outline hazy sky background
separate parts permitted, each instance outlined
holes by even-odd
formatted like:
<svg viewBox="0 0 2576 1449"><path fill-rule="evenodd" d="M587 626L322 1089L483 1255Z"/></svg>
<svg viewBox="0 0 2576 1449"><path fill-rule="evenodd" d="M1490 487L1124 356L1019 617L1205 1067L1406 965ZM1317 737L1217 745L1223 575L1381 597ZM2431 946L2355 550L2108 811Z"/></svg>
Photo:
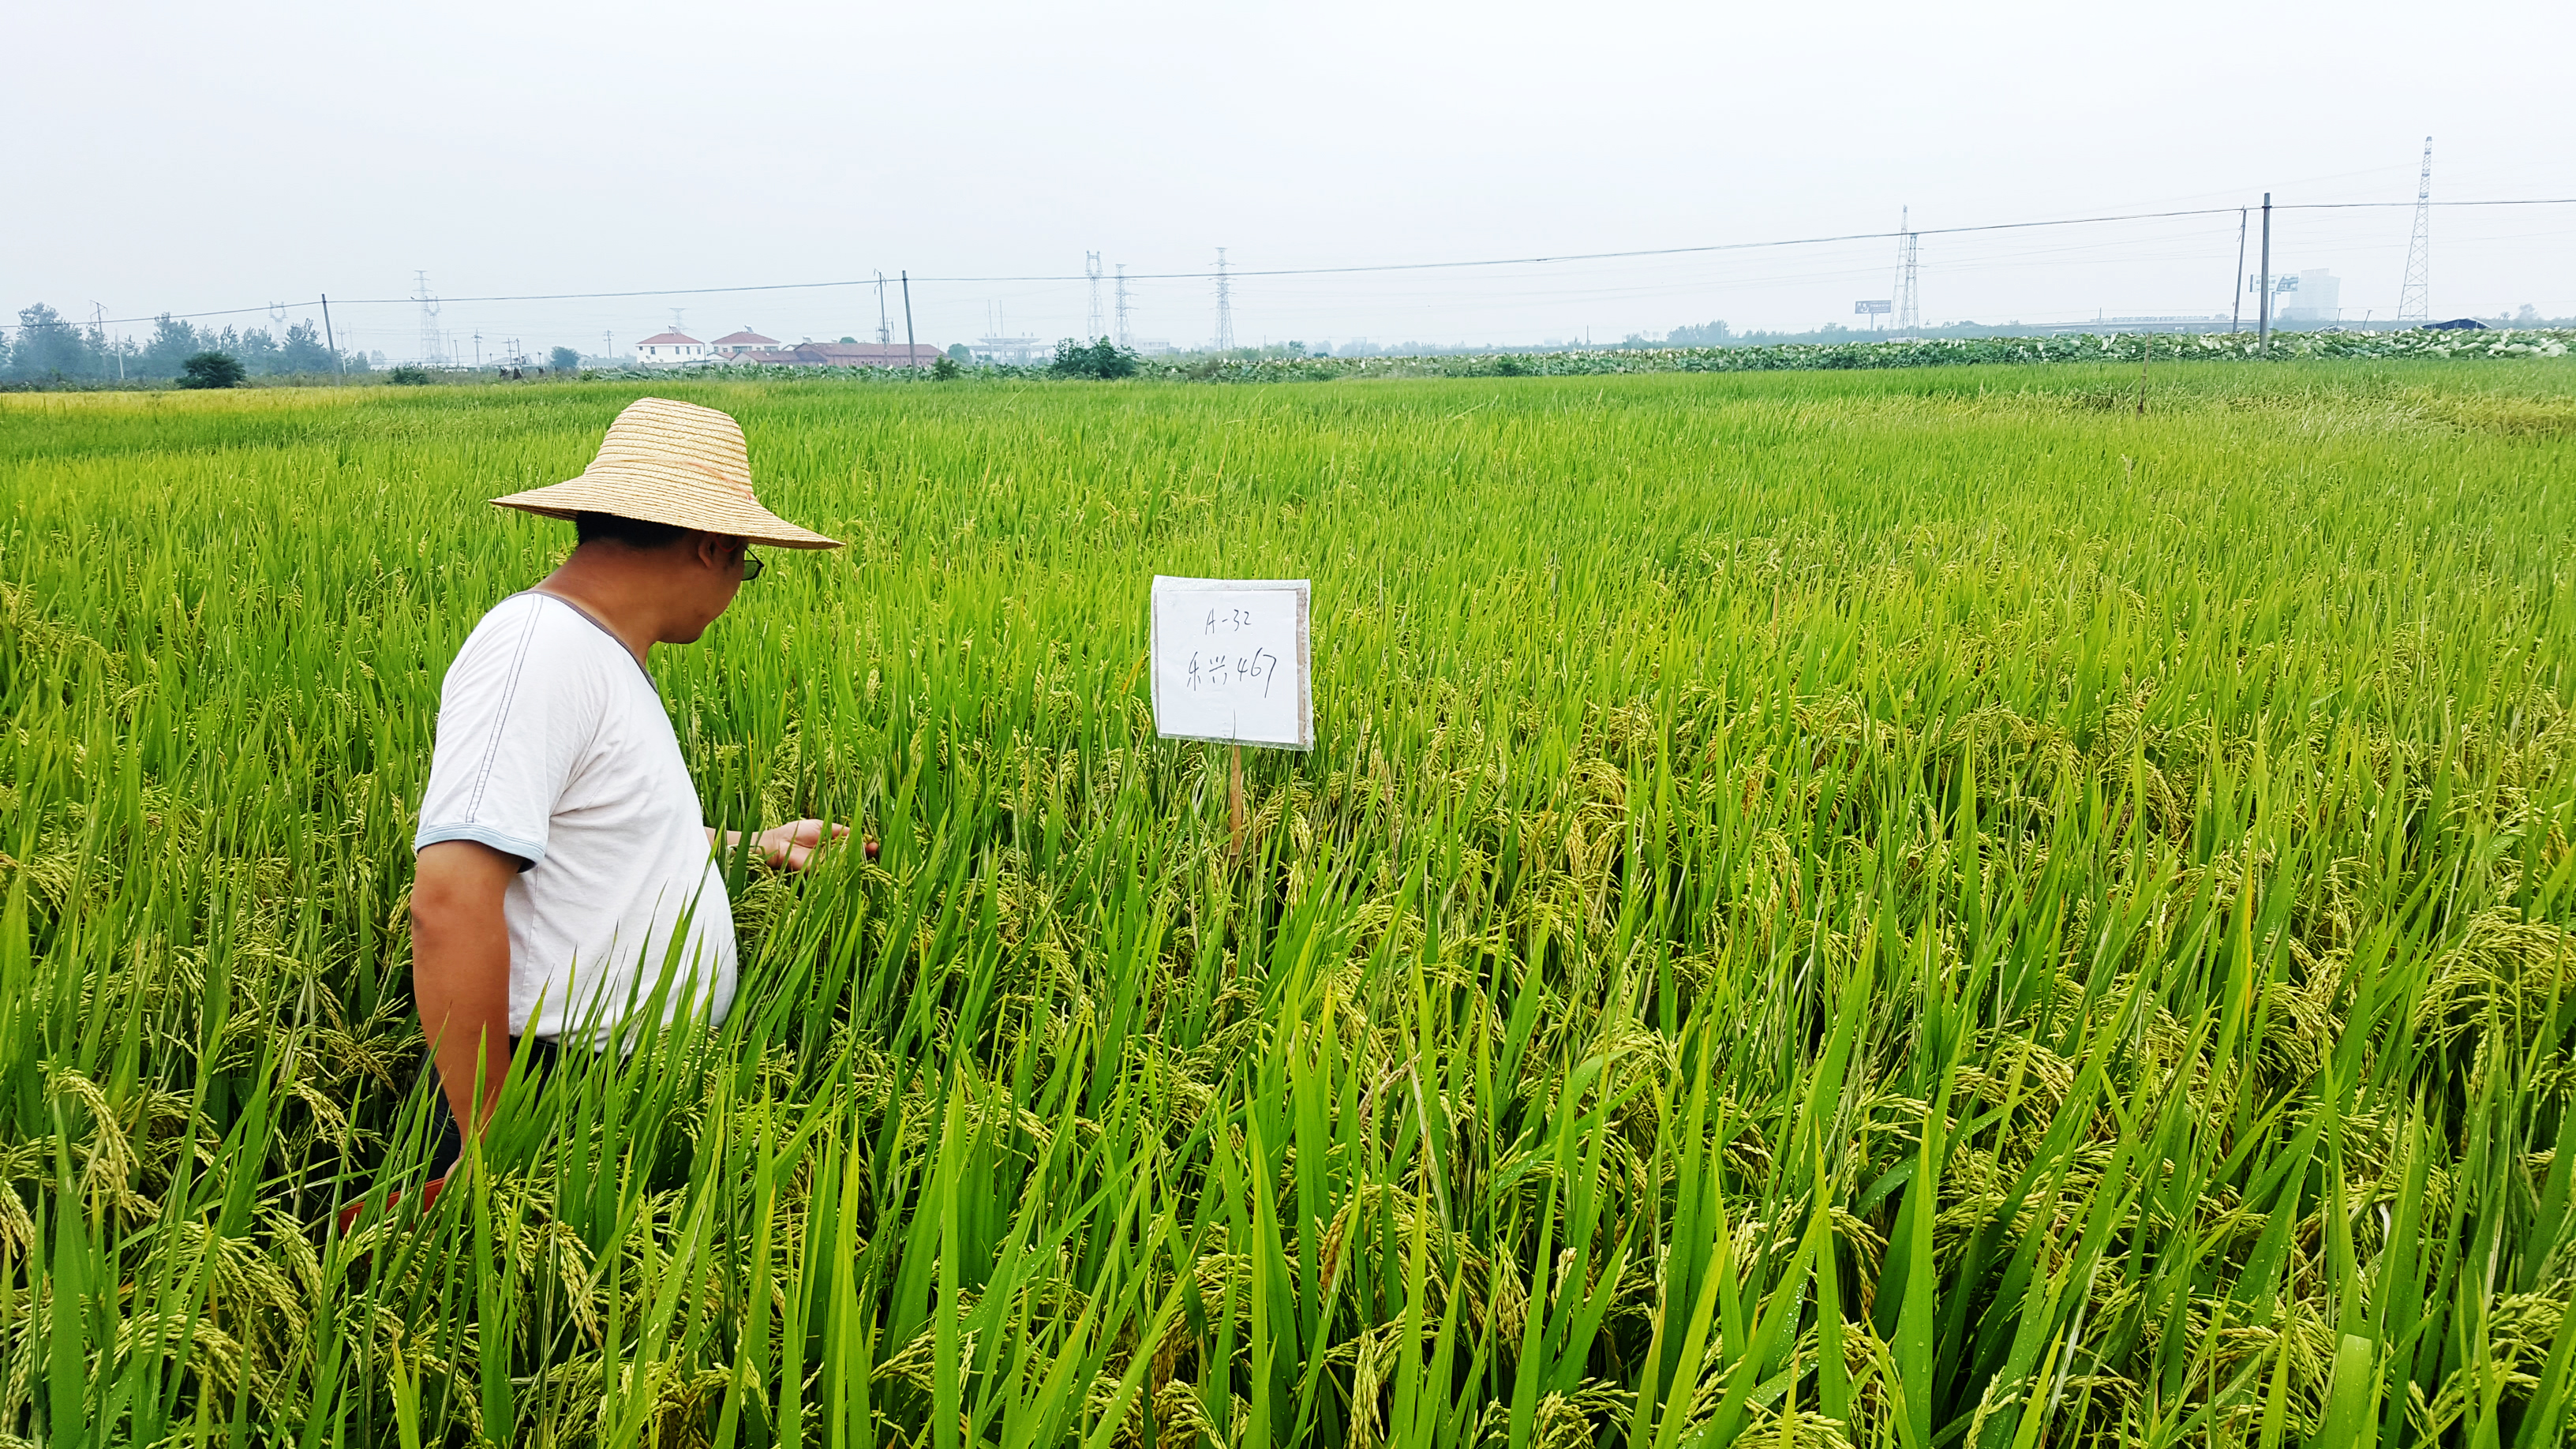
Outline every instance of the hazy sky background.
<svg viewBox="0 0 2576 1449"><path fill-rule="evenodd" d="M822 5L538 4L396 8L340 4L13 6L0 307L44 301L79 319L250 307L329 292L343 344L414 356L421 323L407 296L418 268L442 296L719 287L887 276L1079 276L1087 249L1138 274L1206 271L1219 245L1245 271L1690 246L1894 229L1902 206L1925 228L2190 207L2231 207L2226 215L1923 239L1920 295L1927 322L2228 312L2238 284L2236 207L2260 202L2411 201L2422 138L2434 134L2436 198L2576 197L2576 150L2560 77L2576 41L2576 7L2561 3L1768 4ZM1604 341L1722 317L1738 329L1851 323L1853 300L1891 296L1894 243L1875 241L1654 259L1237 281L1237 340ZM439 324L459 348L630 345L681 315L700 339L748 325L782 340L876 335L873 288L545 302L445 302ZM2431 264L2434 314L2576 311L2576 206L2436 210ZM2280 214L2274 267L2337 271L2349 315L2394 311L2411 217L2398 209ZM1052 338L1085 330L1082 282L915 280L918 335L942 346L995 328ZM1132 283L1133 332L1197 345L1214 331L1213 285L1196 278Z"/></svg>

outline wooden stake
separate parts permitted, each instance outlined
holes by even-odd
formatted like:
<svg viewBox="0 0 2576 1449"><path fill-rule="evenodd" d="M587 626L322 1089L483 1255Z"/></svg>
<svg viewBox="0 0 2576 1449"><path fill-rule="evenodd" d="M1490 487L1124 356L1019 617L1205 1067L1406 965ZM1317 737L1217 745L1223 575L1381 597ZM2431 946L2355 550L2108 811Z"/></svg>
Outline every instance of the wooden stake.
<svg viewBox="0 0 2576 1449"><path fill-rule="evenodd" d="M1243 850L1248 821L1241 762L1241 748L1238 742L1230 747L1229 814L1231 830L1230 858L1239 859Z"/></svg>

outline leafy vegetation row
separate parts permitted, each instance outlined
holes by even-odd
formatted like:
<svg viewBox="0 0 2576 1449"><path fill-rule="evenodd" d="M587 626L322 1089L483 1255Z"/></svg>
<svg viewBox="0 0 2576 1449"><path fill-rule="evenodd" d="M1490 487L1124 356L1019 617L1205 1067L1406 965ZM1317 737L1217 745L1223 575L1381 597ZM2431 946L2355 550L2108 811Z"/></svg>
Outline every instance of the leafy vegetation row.
<svg viewBox="0 0 2576 1449"><path fill-rule="evenodd" d="M1087 346L1066 340L1048 365L942 365L936 370L852 369L849 376L862 381L911 382L979 376L1006 379L1120 378L1261 383L1376 378L1571 376L1716 372L1827 371L1972 365L2093 364L2107 362L2262 361L2535 358L2564 357L2576 330L2428 331L2402 332L2286 332L2275 334L2268 352L2258 349L2253 334L2131 334L1958 338L1723 346L1347 357L1165 358L1136 356L1103 340ZM740 380L812 378L812 369L754 364L728 364L686 369L686 376ZM674 376L673 370L638 368L591 374L607 380L634 382Z"/></svg>

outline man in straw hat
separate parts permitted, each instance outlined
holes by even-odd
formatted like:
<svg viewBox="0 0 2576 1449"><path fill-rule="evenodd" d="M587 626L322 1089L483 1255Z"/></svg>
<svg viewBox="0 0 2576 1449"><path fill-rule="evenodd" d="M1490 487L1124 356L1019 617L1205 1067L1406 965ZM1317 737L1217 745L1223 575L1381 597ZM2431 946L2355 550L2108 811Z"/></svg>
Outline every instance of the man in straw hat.
<svg viewBox="0 0 2576 1449"><path fill-rule="evenodd" d="M754 497L742 430L725 412L644 397L615 418L592 464L577 478L490 501L497 505L575 523L579 543L563 564L533 588L495 605L466 640L444 679L432 767L420 814L412 905L415 996L450 1119L438 1175L488 1118L514 1051L538 1070L559 1046L611 1047L630 1013L659 998L666 1021L688 1012L711 1024L725 1017L736 987L736 943L722 874L673 727L644 664L652 645L693 643L763 566L748 547L831 548L838 542L777 518ZM804 819L760 833L753 848L770 865L797 870L847 828Z"/></svg>

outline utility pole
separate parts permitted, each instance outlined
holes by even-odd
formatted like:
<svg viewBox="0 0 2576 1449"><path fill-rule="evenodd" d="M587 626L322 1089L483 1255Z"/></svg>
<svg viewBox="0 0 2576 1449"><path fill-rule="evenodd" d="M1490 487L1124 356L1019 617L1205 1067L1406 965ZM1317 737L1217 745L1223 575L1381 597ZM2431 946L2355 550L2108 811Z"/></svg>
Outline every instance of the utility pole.
<svg viewBox="0 0 2576 1449"><path fill-rule="evenodd" d="M1088 318L1084 343L1089 345L1108 335L1103 319L1101 284L1103 276L1101 253L1087 250L1085 267L1088 284Z"/></svg>
<svg viewBox="0 0 2576 1449"><path fill-rule="evenodd" d="M481 339L478 327L472 334L473 364L476 370L480 371L480 345Z"/></svg>
<svg viewBox="0 0 2576 1449"><path fill-rule="evenodd" d="M1115 336L1117 345L1123 349L1132 346L1129 318L1129 302L1123 263L1116 266L1115 290Z"/></svg>
<svg viewBox="0 0 2576 1449"><path fill-rule="evenodd" d="M911 305L909 295L908 270L899 270L903 304L907 322L907 368L918 368L917 348Z"/></svg>
<svg viewBox="0 0 2576 1449"><path fill-rule="evenodd" d="M603 362L614 366L613 331L603 330Z"/></svg>
<svg viewBox="0 0 2576 1449"><path fill-rule="evenodd" d="M2411 322L2420 325L2429 322L2429 219L2432 137L2426 136L2412 233L2396 316L2401 327Z"/></svg>
<svg viewBox="0 0 2576 1449"><path fill-rule="evenodd" d="M2272 308L2272 288L2269 260L2271 247L2272 213L2271 193L2266 192L2262 205L2263 219L2262 223L2258 313L2258 352L2267 352Z"/></svg>
<svg viewBox="0 0 2576 1449"><path fill-rule="evenodd" d="M876 273L876 289L880 307L879 343L882 349L890 347L890 325L888 319L884 281L881 270Z"/></svg>
<svg viewBox="0 0 2576 1449"><path fill-rule="evenodd" d="M110 352L115 352L117 364L117 377L120 382L125 380L124 356L122 350L110 346L104 332L104 304L93 300L93 323L91 337L93 346L103 357ZM102 377L105 375L102 361Z"/></svg>
<svg viewBox="0 0 2576 1449"><path fill-rule="evenodd" d="M2247 240L2247 215L2245 209L2240 208L2240 235L2239 258L2236 275L2241 278L2243 274L2242 266ZM2231 335L2236 335L2241 329L2241 288L2231 288L2235 297L2231 318Z"/></svg>
<svg viewBox="0 0 2576 1449"><path fill-rule="evenodd" d="M1226 248L1218 246L1216 274L1217 325L1215 350L1221 353L1229 351L1235 346L1230 304L1230 281L1227 270Z"/></svg>
<svg viewBox="0 0 2576 1449"><path fill-rule="evenodd" d="M326 328L326 344L331 350L334 359L335 377L345 382L345 369L344 360L337 347L330 316L327 294L322 294L321 299L321 306Z"/></svg>

